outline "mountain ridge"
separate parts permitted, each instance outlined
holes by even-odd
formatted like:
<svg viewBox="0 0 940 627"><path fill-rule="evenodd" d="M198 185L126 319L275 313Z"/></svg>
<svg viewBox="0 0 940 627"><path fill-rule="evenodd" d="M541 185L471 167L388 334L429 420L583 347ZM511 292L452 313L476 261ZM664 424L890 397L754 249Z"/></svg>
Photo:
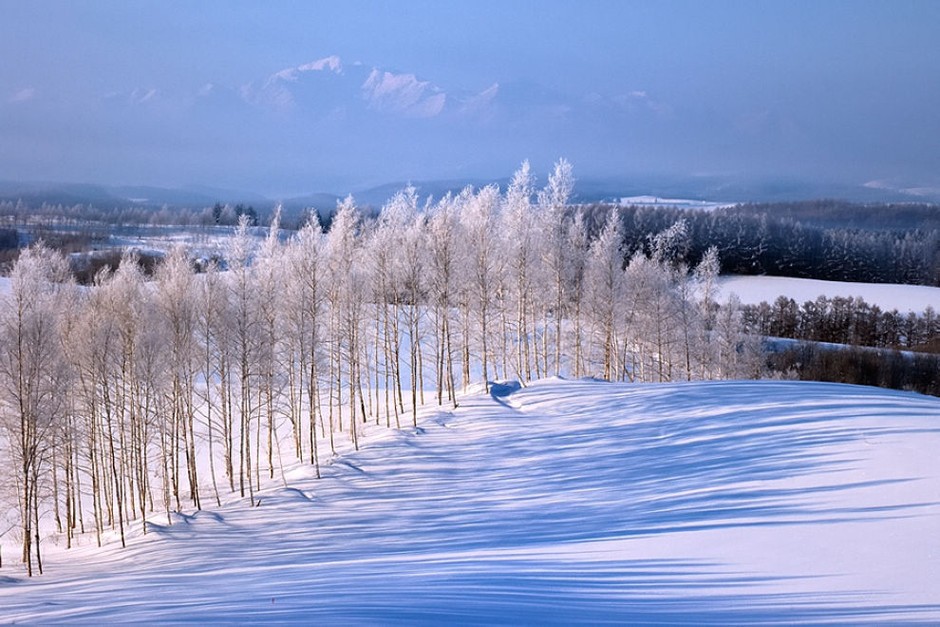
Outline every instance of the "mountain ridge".
<svg viewBox="0 0 940 627"><path fill-rule="evenodd" d="M456 193L467 186L478 187L494 183L504 189L509 180L505 177L492 179L473 177L465 179L453 178L391 181L348 191L318 190L302 193L281 195L195 184L172 187L145 185L111 185L49 181L18 181L0 180L0 201L36 204L92 205L103 208L145 207L202 208L216 204L250 204L262 209L271 209L279 203L286 209L316 208L322 210L332 209L338 201L350 194L363 206L380 207L398 191L412 184L422 199L431 196L438 198L449 192ZM790 179L741 181L717 177L652 177L588 178L576 180L574 194L576 202L614 201L620 198L645 195L715 202L767 202L812 200L826 198L857 202L917 202L934 203L940 201L940 193L912 193L885 186L830 184L809 182Z"/></svg>

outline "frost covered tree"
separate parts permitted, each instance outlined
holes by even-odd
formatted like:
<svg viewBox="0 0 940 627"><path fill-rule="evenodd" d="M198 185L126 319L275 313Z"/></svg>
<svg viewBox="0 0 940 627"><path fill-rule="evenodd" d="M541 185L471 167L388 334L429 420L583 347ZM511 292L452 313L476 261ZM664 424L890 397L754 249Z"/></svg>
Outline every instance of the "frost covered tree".
<svg viewBox="0 0 940 627"><path fill-rule="evenodd" d="M712 336L715 326L716 313L719 308L718 297L718 278L720 270L720 263L717 248L709 247L699 264L695 269L693 278L696 288L699 309L700 327L700 336L697 344L699 353L697 361L699 365L699 378L705 379L714 378L717 366L715 354L711 349L712 343Z"/></svg>
<svg viewBox="0 0 940 627"><path fill-rule="evenodd" d="M461 216L466 247L467 279L466 287L469 305L477 323L476 336L479 341L479 352L484 386L487 392L494 362L492 334L496 325L496 313L502 304L497 300L505 261L501 250L498 232L500 203L498 187L490 184L468 199ZM465 365L465 373L469 372L469 367ZM468 360L470 350L466 349Z"/></svg>
<svg viewBox="0 0 940 627"><path fill-rule="evenodd" d="M617 332L620 325L620 317L625 286L623 263L622 242L619 217L616 211L611 211L602 232L591 245L585 269L586 279L589 286L588 299L595 342L599 349L602 366L603 378L610 380L614 378L618 351Z"/></svg>
<svg viewBox="0 0 940 627"><path fill-rule="evenodd" d="M358 449L357 406L364 409L364 398L362 394L362 341L363 305L365 286L361 260L361 244L358 237L361 216L351 196L340 203L326 238L326 258L330 281L327 296L330 311L329 324L331 342L330 363L330 398L329 417L331 445L333 445L334 411L338 428L343 431L344 383L347 391L345 398L348 405L348 423L349 435L354 447Z"/></svg>
<svg viewBox="0 0 940 627"><path fill-rule="evenodd" d="M568 266L568 300L570 304L569 314L571 319L573 339L571 343L573 347L571 370L575 377L581 377L585 370L584 361L584 342L583 321L585 313L584 305L585 301L585 278L590 243L585 224L583 211L578 210L568 227L567 234Z"/></svg>
<svg viewBox="0 0 940 627"><path fill-rule="evenodd" d="M540 280L539 235L532 201L534 194L534 177L526 160L513 176L506 191L502 216L504 225L501 229L505 242L507 261L507 271L510 275L509 288L515 311L514 330L515 342L515 374L523 381L532 380L532 342L536 325L534 319L535 287Z"/></svg>
<svg viewBox="0 0 940 627"><path fill-rule="evenodd" d="M104 504L112 527L116 524L123 546L125 542L125 526L134 516L128 505L134 502L136 483L128 469L147 462L144 458L136 458L131 436L140 434L142 448L146 446L148 427L147 416L142 410L142 384L146 382L146 374L140 368L140 356L145 345L157 350L164 346L161 341L144 343L145 331L152 331L153 327L145 322L150 311L145 294L144 278L134 253L125 253L117 270L112 276L103 275L96 285L98 314L108 322L100 330L110 335L108 349L97 353L98 360L94 363L99 379L99 386L96 406L99 413L98 427L104 451L102 457L106 470L102 475L105 494ZM170 453L169 475L177 510L181 509L181 447L173 445L180 436L180 416L169 418L164 407L158 424ZM158 367L151 382L158 386L166 382L161 367L167 363L162 355L149 363ZM176 400L171 392L164 392L161 400L169 398L171 407Z"/></svg>
<svg viewBox="0 0 940 627"><path fill-rule="evenodd" d="M541 224L544 231L542 238L542 259L551 289L546 291L546 298L543 304L543 375L552 373L558 376L561 371L561 357L563 352L562 327L562 320L566 313L566 298L568 257L566 215L574 185L573 169L570 163L564 159L560 159L555 165L545 188L539 192L538 197ZM552 358L553 363L549 366L549 329L552 325L554 348Z"/></svg>
<svg viewBox="0 0 940 627"><path fill-rule="evenodd" d="M232 419L230 395L230 365L227 334L227 294L217 262L211 262L194 288L197 318L196 329L199 371L203 384L197 388L200 392L199 399L205 421L209 471L217 505L221 505L216 470L216 442L221 438L224 472L228 479L230 490L234 491L234 478L232 462Z"/></svg>
<svg viewBox="0 0 940 627"><path fill-rule="evenodd" d="M717 315L714 330L718 369L718 379L745 379L760 377L762 372L762 358L759 338L748 329L744 322L741 303L736 296L732 295L726 304L720 308Z"/></svg>
<svg viewBox="0 0 940 627"><path fill-rule="evenodd" d="M239 457L238 479L239 493L243 497L247 494L254 505L254 485L252 479L252 463L257 464L256 455L253 463L251 432L252 423L258 408L258 402L256 398L258 373L256 361L260 321L258 316L251 265L255 251L253 241L248 231L249 223L247 216L242 216L232 240L228 253L227 294L231 309L229 318L230 330L228 337L231 343L233 388L238 390L237 402L232 402L237 408L239 424L237 433Z"/></svg>
<svg viewBox="0 0 940 627"><path fill-rule="evenodd" d="M401 344L404 338L401 327L404 323L407 342L412 420L415 427L419 394L423 397L423 378L421 366L423 362L421 322L425 287L424 283L425 239L424 217L418 212L418 201L415 188L409 186L393 196L383 209L374 235L375 262L373 266L376 282L383 300L376 304L386 313L391 306L391 314L384 313L383 333L388 337L386 359L391 367L400 411L404 411L403 403L401 365Z"/></svg>
<svg viewBox="0 0 940 627"><path fill-rule="evenodd" d="M156 290L155 297L158 316L158 328L163 331L160 339L166 343L170 416L170 458L176 463L183 461L191 502L196 509L201 509L197 463L195 409L195 397L198 314L196 308L194 277L187 253L180 247L175 247L159 267L155 275Z"/></svg>
<svg viewBox="0 0 940 627"><path fill-rule="evenodd" d="M259 411L264 423L268 477L274 479L275 472L274 455L278 442L276 434L280 385L282 379L281 374L285 369L282 360L282 314L284 287L283 280L284 254L279 240L280 222L280 207L277 207L266 236L252 263L252 280L258 327L255 359L257 368L260 397ZM260 456L256 454L256 473L260 471ZM256 445L260 447L261 434ZM260 421L257 428L262 426Z"/></svg>
<svg viewBox="0 0 940 627"><path fill-rule="evenodd" d="M194 326L194 346L197 378L201 379L201 385L194 386L194 396L205 424L205 438L208 446L207 450L209 473L216 505L222 505L216 471L216 445L221 434L226 477L232 482L231 465L231 448L225 446L227 439L230 444L232 439L225 437L232 424L226 420L226 406L220 401L223 369L219 363L224 341L219 337L222 330L220 323L225 309L225 292L219 272L218 263L211 261L197 281L193 281L191 296L195 315ZM234 483L229 485L234 491Z"/></svg>
<svg viewBox="0 0 940 627"><path fill-rule="evenodd" d="M376 379L375 387L384 389L384 404L382 398L376 398L376 408L384 407L387 426L391 426L393 413L396 428L400 428L400 415L403 411L401 365L400 292L397 288L397 274L398 266L395 261L396 232L399 227L390 211L384 211L379 217L366 244L371 298L375 304L373 337L376 344L374 351L376 356L374 371Z"/></svg>
<svg viewBox="0 0 940 627"><path fill-rule="evenodd" d="M291 413L294 430L295 446L299 457L303 456L302 412L305 405L308 413L308 427L306 432L310 463L314 465L318 477L320 472L318 454L317 421L322 422L322 407L320 400L321 361L323 352L325 292L323 232L315 212L290 243L287 253L287 290L285 296L285 316L288 326L287 335L297 362L296 391L292 392Z"/></svg>
<svg viewBox="0 0 940 627"><path fill-rule="evenodd" d="M460 224L455 199L449 193L434 205L427 223L427 238L426 257L428 296L434 330L435 375L438 404L443 404L445 389L451 403L456 407L456 398L454 380L454 335L452 325L452 309L456 303L459 257Z"/></svg>
<svg viewBox="0 0 940 627"><path fill-rule="evenodd" d="M63 355L59 327L59 316L63 289L67 289L67 265L64 258L40 245L25 250L14 265L9 293L4 296L0 314L0 418L17 490L22 540L22 560L29 576L33 575L34 563L38 572L43 573L40 546L40 514L42 482L53 447L57 429L67 410L66 397L69 372Z"/></svg>

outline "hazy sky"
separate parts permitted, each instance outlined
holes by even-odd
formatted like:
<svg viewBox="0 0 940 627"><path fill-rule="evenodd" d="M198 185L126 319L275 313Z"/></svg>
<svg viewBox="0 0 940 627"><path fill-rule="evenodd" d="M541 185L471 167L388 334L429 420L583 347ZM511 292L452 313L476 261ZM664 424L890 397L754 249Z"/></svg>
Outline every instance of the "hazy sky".
<svg viewBox="0 0 940 627"><path fill-rule="evenodd" d="M510 0L357 2L105 1L96 2L0 0L0 178L172 186L203 184L282 194L318 190L343 191L385 181L508 176L525 157L542 173L559 155L570 159L580 177L719 174L744 178L778 176L857 183L875 180L903 181L905 185L940 185L940 2L796 2L666 2Z"/></svg>

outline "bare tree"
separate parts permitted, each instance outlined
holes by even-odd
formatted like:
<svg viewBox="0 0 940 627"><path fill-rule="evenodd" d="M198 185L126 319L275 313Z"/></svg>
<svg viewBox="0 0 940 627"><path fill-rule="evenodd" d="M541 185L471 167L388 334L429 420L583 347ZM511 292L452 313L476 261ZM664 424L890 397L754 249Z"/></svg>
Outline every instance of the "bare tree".
<svg viewBox="0 0 940 627"><path fill-rule="evenodd" d="M461 219L464 229L467 261L469 265L468 295L478 322L478 332L483 381L485 389L489 392L489 380L493 359L491 353L491 334L494 323L493 312L499 305L496 298L504 261L501 254L497 230L499 210L499 192L496 186L491 185L484 188L472 197L464 209Z"/></svg>
<svg viewBox="0 0 940 627"><path fill-rule="evenodd" d="M167 347L171 416L174 453L174 460L179 455L178 450L182 447L191 501L194 507L201 508L196 458L195 410L194 406L197 344L196 335L198 316L196 309L194 279L191 263L185 250L176 246L156 271L156 301L160 324Z"/></svg>
<svg viewBox="0 0 940 627"><path fill-rule="evenodd" d="M299 232L291 243L288 255L289 287L286 315L290 329L288 334L296 344L299 369L298 411L303 405L303 397L305 392L309 414L307 435L309 439L310 461L315 467L319 478L318 442L316 424L318 419L322 422L322 406L320 400L321 354L323 349L324 303L326 287L322 230L314 212L309 221ZM301 439L300 426L300 415L296 416L297 441ZM298 452L302 452L302 444L298 443Z"/></svg>
<svg viewBox="0 0 940 627"><path fill-rule="evenodd" d="M356 422L357 402L362 406L360 356L363 313L364 279L361 275L360 246L357 236L360 220L360 216L352 197L347 197L339 206L327 235L326 247L330 279L330 288L327 295L330 305L330 328L332 340L330 385L331 389L330 422L331 446L333 441L333 408L332 399L335 398L338 426L342 431L343 401L343 376L345 372L349 413L349 434L354 447L358 449L358 430Z"/></svg>
<svg viewBox="0 0 940 627"><path fill-rule="evenodd" d="M561 374L561 356L563 351L562 330L562 319L565 315L566 271L568 265L566 214L574 184L573 170L571 164L564 159L560 159L549 176L547 186L537 194L544 233L543 261L552 287L544 307L543 351L544 357L544 373ZM550 318L554 323L554 341L553 364L548 364L548 354Z"/></svg>
<svg viewBox="0 0 940 627"><path fill-rule="evenodd" d="M40 484L51 449L53 432L66 412L67 369L61 351L57 314L60 296L67 273L67 266L63 258L40 245L24 250L13 269L10 292L5 296L0 318L0 396L2 424L7 437L7 446L14 461L22 535L22 560L29 576L33 575L33 557L38 572L43 573L40 546Z"/></svg>
<svg viewBox="0 0 940 627"><path fill-rule="evenodd" d="M508 270L511 275L510 291L516 308L515 327L515 370L518 377L524 382L532 379L532 337L535 331L534 310L534 289L539 280L539 231L536 224L532 199L534 192L534 178L526 160L513 176L505 195L503 217L505 224L503 235L506 240Z"/></svg>
<svg viewBox="0 0 940 627"><path fill-rule="evenodd" d="M251 504L254 505L254 486L252 480L252 454L251 428L257 407L254 395L257 377L256 362L259 323L254 295L254 284L250 267L254 252L254 246L248 230L248 216L242 216L232 241L228 256L229 269L227 282L231 309L231 339L233 354L233 375L238 384L239 444L239 463L238 480L240 496L244 497L247 491Z"/></svg>
<svg viewBox="0 0 940 627"><path fill-rule="evenodd" d="M452 310L456 303L458 268L458 241L460 227L453 197L449 194L435 204L427 225L427 262L430 306L433 312L434 329L436 385L438 404L443 404L443 395L446 388L449 401L456 407L453 358L455 350L453 343L452 320Z"/></svg>
<svg viewBox="0 0 940 627"><path fill-rule="evenodd" d="M622 297L625 284L623 266L622 240L618 213L612 210L602 231L596 240L592 243L585 270L587 280L589 287L589 308L592 313L596 341L600 347L604 378L612 381L615 371L615 360L618 352L616 337L619 313L622 307Z"/></svg>

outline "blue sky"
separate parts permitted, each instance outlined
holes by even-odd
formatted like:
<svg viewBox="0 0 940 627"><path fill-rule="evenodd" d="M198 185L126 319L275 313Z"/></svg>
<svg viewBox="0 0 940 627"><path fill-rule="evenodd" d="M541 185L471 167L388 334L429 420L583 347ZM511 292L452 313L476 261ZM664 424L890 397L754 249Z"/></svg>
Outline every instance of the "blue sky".
<svg viewBox="0 0 940 627"><path fill-rule="evenodd" d="M702 2L552 1L242 2L65 2L0 0L0 179L176 186L198 184L284 194L323 190L339 192L388 181L506 177L527 157L543 173L558 156L570 158L581 178L720 175L735 178L783 177L854 184L881 180L890 185L940 187L940 2Z"/></svg>

